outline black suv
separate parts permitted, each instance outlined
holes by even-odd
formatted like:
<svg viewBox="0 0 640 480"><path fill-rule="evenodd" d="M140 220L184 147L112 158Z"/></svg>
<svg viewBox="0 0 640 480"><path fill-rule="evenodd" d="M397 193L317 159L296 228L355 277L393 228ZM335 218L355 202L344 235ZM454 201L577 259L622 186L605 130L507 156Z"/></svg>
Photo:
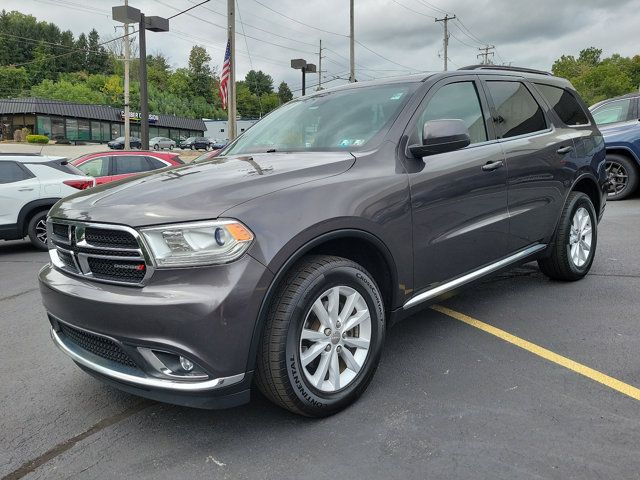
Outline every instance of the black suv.
<svg viewBox="0 0 640 480"><path fill-rule="evenodd" d="M180 148L183 149L199 150L201 149L208 150L212 148L212 143L210 139L203 137L190 137L180 143Z"/></svg>
<svg viewBox="0 0 640 480"><path fill-rule="evenodd" d="M302 415L324 416L344 408L364 392L378 365L387 327L452 291L499 270L535 260L551 279L577 281L589 272L596 249L598 223L606 204L605 150L602 138L582 100L567 81L532 70L469 67L464 70L346 85L291 101L263 119L224 149L221 157L91 189L60 201L51 211L48 221L51 263L38 274L54 342L85 371L118 388L153 399L206 408L228 407L248 401L253 383L276 404Z"/></svg>

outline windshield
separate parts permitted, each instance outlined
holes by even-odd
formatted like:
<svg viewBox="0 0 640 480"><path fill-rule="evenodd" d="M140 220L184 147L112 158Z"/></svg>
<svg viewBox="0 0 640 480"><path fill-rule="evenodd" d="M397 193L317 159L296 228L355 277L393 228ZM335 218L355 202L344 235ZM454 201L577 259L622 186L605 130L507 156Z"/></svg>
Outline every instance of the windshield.
<svg viewBox="0 0 640 480"><path fill-rule="evenodd" d="M126 137L118 137L113 141L120 142L124 142L125 138Z"/></svg>
<svg viewBox="0 0 640 480"><path fill-rule="evenodd" d="M393 84L363 87L322 93L291 102L281 107L250 128L222 153L225 155L280 151L351 151L363 148L380 133L386 132L412 93L417 88L417 84Z"/></svg>

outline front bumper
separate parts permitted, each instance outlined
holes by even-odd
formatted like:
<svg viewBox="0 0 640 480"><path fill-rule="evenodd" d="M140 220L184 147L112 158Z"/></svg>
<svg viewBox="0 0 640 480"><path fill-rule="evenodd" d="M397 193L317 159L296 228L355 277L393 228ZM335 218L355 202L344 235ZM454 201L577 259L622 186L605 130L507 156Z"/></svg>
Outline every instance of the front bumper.
<svg viewBox="0 0 640 480"><path fill-rule="evenodd" d="M123 390L142 396L172 403L207 408L225 407L248 401L252 372L247 370L253 332L262 299L272 279L272 274L248 254L238 261L222 266L167 270L157 270L148 285L142 288L103 284L69 276L48 265L39 274L42 297L52 325L51 335L55 344L85 370L98 378ZM148 349L188 357L207 374L197 379L172 378L160 373L141 352ZM103 338L120 348L136 365L125 365L86 349L62 332L60 323L95 337Z"/></svg>

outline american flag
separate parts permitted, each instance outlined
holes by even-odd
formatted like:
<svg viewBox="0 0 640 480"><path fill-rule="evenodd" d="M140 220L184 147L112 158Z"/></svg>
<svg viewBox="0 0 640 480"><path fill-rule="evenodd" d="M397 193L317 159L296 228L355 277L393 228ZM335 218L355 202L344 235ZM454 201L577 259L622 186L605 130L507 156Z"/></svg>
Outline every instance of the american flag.
<svg viewBox="0 0 640 480"><path fill-rule="evenodd" d="M228 83L230 75L231 64L230 55L230 43L228 40L225 54L222 71L220 82L219 94L222 102L222 106L225 110L227 108L228 90Z"/></svg>

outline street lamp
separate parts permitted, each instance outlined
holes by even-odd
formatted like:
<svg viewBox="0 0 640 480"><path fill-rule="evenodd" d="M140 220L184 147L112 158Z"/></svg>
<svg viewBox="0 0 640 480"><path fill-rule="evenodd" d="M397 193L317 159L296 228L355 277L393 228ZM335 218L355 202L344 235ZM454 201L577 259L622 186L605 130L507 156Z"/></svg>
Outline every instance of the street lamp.
<svg viewBox="0 0 640 480"><path fill-rule="evenodd" d="M114 20L123 23L139 23L139 32L140 68L139 72L140 80L140 97L141 149L149 149L149 119L148 96L146 53L146 30L157 32L165 32L169 31L169 20L165 18L157 16L146 17L140 10L130 6L126 5L112 7L112 16Z"/></svg>
<svg viewBox="0 0 640 480"><path fill-rule="evenodd" d="M308 63L303 59L291 59L291 68L301 70L302 74L302 96L304 96L306 92L306 73L316 73L316 65Z"/></svg>

